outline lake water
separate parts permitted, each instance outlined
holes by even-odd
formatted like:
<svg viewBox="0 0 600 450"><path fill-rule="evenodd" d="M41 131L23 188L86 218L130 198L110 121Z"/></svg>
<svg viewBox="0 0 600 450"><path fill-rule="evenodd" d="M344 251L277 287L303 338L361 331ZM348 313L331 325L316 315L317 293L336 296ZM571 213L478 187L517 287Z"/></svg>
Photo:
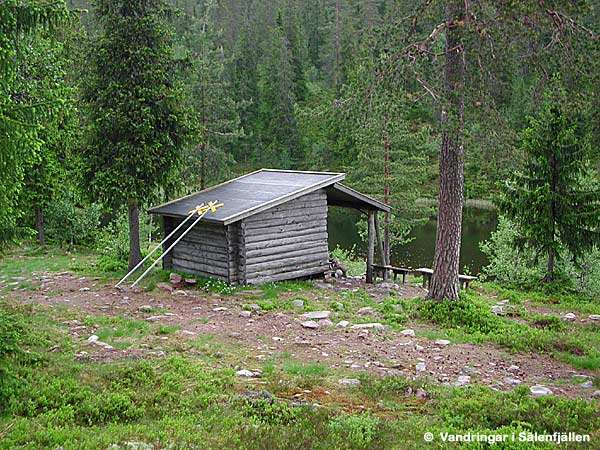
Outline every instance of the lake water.
<svg viewBox="0 0 600 450"><path fill-rule="evenodd" d="M472 207L465 207L463 217L461 256L460 269L462 273L468 272L476 275L488 263L486 258L479 248L479 242L488 239L491 232L496 229L497 221L496 211L492 210ZM407 244L392 247L392 265L415 268L420 267L432 267L434 251L437 219L433 217L426 223L412 230L411 236L413 240ZM357 224L361 216L361 212L351 209L331 207L328 220L329 242L330 248L335 248L338 244L341 248L348 249L355 247L357 255L364 257L366 253L366 243L360 239Z"/></svg>

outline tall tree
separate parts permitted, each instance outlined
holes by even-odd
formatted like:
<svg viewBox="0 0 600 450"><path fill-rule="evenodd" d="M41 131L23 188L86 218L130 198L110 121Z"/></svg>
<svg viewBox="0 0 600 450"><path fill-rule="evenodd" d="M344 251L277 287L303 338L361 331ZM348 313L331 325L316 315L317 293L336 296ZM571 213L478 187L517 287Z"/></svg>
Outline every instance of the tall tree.
<svg viewBox="0 0 600 450"><path fill-rule="evenodd" d="M525 167L506 184L503 198L500 204L501 208L518 226L520 237L519 245L531 247L547 258L546 282L555 279L555 265L563 247L578 260L595 245L600 244L600 183L590 164L591 142L587 118L578 113L579 108L570 101L559 81L555 79L554 85L547 89L543 106L537 116L529 119L530 124L522 133L522 148L526 158Z"/></svg>
<svg viewBox="0 0 600 450"><path fill-rule="evenodd" d="M130 247L129 266L133 268L140 260L138 206L167 181L177 167L182 155L182 149L190 136L189 111L185 108L184 91L171 72L178 66L172 52L172 33L166 21L169 10L163 0L97 0L95 12L99 34L93 38L89 56L91 68L85 94L89 112L89 137L83 153L86 161L85 182L91 192L107 204L118 206L126 205L128 210Z"/></svg>
<svg viewBox="0 0 600 450"><path fill-rule="evenodd" d="M25 169L34 161L43 142L39 134L46 120L50 120L59 107L62 100L50 84L45 84L36 97L32 94L23 75L29 64L22 49L27 41L37 34L41 34L45 27L50 33L60 24L65 23L70 16L64 2L60 1L49 4L33 1L7 0L0 3L0 174L0 245L5 244L16 236L20 227L17 224L18 213L17 206L23 184Z"/></svg>
<svg viewBox="0 0 600 450"><path fill-rule="evenodd" d="M215 14L217 6L215 0L209 0L195 7L192 14L188 16L189 25L186 30L185 42L192 56L191 76L189 81L192 93L192 103L197 114L200 129L198 145L191 146L186 152L186 161L183 173L189 187L194 188L198 186L202 189L206 188L208 182L220 181L227 177L234 162L232 155L233 149L239 138L244 135L240 123L239 109L241 102L234 101L231 92L231 82L227 79L225 71L229 59L225 54L225 50L220 41L221 31L217 26Z"/></svg>
<svg viewBox="0 0 600 450"><path fill-rule="evenodd" d="M444 81L445 103L442 110L442 131L439 166L438 216L433 271L428 298L440 299L445 298L453 299L458 297L458 281L464 196L464 169L463 122L465 79L465 50L461 34L467 19L464 9L464 1L449 0L446 5L445 34L446 39L444 55L445 62Z"/></svg>

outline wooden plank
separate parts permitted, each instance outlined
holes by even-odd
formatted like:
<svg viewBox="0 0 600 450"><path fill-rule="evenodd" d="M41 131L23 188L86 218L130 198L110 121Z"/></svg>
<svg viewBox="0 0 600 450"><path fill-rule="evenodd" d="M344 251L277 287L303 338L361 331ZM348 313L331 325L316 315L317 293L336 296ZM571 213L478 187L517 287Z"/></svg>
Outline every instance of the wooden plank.
<svg viewBox="0 0 600 450"><path fill-rule="evenodd" d="M309 208L322 208L327 207L327 200L325 195L324 197L316 199L311 199L299 202L290 202L248 217L243 220L247 222L259 221L265 218L283 213L294 213L303 211Z"/></svg>
<svg viewBox="0 0 600 450"><path fill-rule="evenodd" d="M322 249L316 252L311 252L301 251L287 254L273 255L257 259L251 259L246 261L246 271L248 273L276 267L286 267L290 265L299 264L304 262L321 261L327 262L329 254L326 248L324 252Z"/></svg>
<svg viewBox="0 0 600 450"><path fill-rule="evenodd" d="M300 248L297 243L292 244L271 246L269 247L250 250L246 252L246 257L248 260L263 256L285 254L288 252L293 252ZM316 240L312 240L306 241L302 248L304 250L310 249L323 246L326 248L328 243L326 239L320 239Z"/></svg>
<svg viewBox="0 0 600 450"><path fill-rule="evenodd" d="M368 239L367 258L366 281L368 283L373 283L373 271L374 249L374 211L370 210L368 212Z"/></svg>
<svg viewBox="0 0 600 450"><path fill-rule="evenodd" d="M254 235L246 234L246 242L250 244L259 242L281 240L295 238L301 238L318 233L327 235L327 229L326 224L321 224L317 227L302 228L302 229L284 232L273 232ZM296 242L303 242L303 240L301 239Z"/></svg>
<svg viewBox="0 0 600 450"><path fill-rule="evenodd" d="M281 237L277 236L277 239L271 239L257 240L248 242L247 239L244 247L246 252L259 249L264 249L268 248L301 243L312 241L327 240L327 234L326 230L322 230L314 232L311 230L305 233L299 233L292 236Z"/></svg>
<svg viewBox="0 0 600 450"><path fill-rule="evenodd" d="M224 238L215 239L207 236L193 236L191 237L185 236L181 242L185 241L185 242L194 244L199 245L205 245L210 246L215 248L215 251L219 251L216 249L221 249L221 251L227 251L227 244Z"/></svg>
<svg viewBox="0 0 600 450"><path fill-rule="evenodd" d="M177 258L173 258L173 268L177 267L181 267L183 271L194 271L190 273L195 273L200 272L208 274L208 276L212 276L221 277L226 281L228 272L225 268L220 268L213 265L209 265Z"/></svg>
<svg viewBox="0 0 600 450"><path fill-rule="evenodd" d="M299 278L324 273L328 268L315 267L310 268L301 269L289 272L282 273L273 275L263 276L252 279L245 281L249 284L258 284L285 280Z"/></svg>
<svg viewBox="0 0 600 450"><path fill-rule="evenodd" d="M177 264L173 264L172 270L178 270L183 272L210 278L216 279L227 282L227 278L225 275L221 275L192 268L183 265Z"/></svg>
<svg viewBox="0 0 600 450"><path fill-rule="evenodd" d="M327 220L327 211L320 210L319 212L311 212L309 209L299 214L292 216L290 216L283 214L279 217L265 219L260 221L249 223L245 223L244 226L246 230L250 230L268 227L269 226L281 226L289 224L309 222L316 220Z"/></svg>
<svg viewBox="0 0 600 450"><path fill-rule="evenodd" d="M304 221L295 223L291 223L287 225L271 226L268 225L264 227L252 229L246 229L246 235L251 237L259 234L286 233L290 233L320 227L327 227L326 215L321 217L322 218L312 219L309 221Z"/></svg>
<svg viewBox="0 0 600 450"><path fill-rule="evenodd" d="M188 248L191 250L199 252L214 253L225 255L227 254L227 248L223 246L217 246L205 243L200 243L193 241L189 241L184 238L178 244L175 248L179 248L183 242L182 248Z"/></svg>
<svg viewBox="0 0 600 450"><path fill-rule="evenodd" d="M328 267L328 261L318 257L313 260L309 260L294 264L270 268L267 268L255 271L252 271L247 267L246 276L247 280L261 276L273 275L275 274L303 269L313 267L321 267L325 271Z"/></svg>
<svg viewBox="0 0 600 450"><path fill-rule="evenodd" d="M216 264L222 264L225 268L228 263L227 255L211 253L192 252L181 249L177 247L173 249L173 257L178 258L186 259L190 261L194 261L213 262Z"/></svg>

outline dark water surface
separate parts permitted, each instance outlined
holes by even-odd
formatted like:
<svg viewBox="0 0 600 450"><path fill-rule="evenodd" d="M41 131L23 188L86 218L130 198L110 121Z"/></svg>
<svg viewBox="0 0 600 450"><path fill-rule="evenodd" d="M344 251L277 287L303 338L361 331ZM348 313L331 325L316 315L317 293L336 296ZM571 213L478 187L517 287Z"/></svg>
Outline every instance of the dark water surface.
<svg viewBox="0 0 600 450"><path fill-rule="evenodd" d="M462 274L466 271L476 275L487 262L486 258L479 249L479 242L488 239L491 232L496 229L497 221L496 211L472 207L466 207L463 216L461 259L460 267ZM412 230L411 236L413 239L410 243L398 246L392 246L392 264L405 267L432 267L434 251L437 219L433 217L426 223ZM341 248L348 249L355 248L357 254L364 257L366 253L366 243L361 240L357 224L361 216L360 212L351 209L330 207L328 220L329 242L330 248L335 248L338 244Z"/></svg>

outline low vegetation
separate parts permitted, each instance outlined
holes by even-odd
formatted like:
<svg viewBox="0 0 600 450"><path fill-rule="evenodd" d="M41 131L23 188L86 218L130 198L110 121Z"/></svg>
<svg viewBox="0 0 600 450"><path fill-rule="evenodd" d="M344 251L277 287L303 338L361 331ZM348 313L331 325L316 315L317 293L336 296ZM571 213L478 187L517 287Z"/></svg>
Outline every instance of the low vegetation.
<svg viewBox="0 0 600 450"><path fill-rule="evenodd" d="M3 291L0 306L0 448L98 449L155 448L271 448L358 449L489 448L484 442L459 446L441 441L440 433L548 433L568 431L591 434L592 441L567 447L596 449L600 421L596 400L557 396L531 397L527 385L500 392L476 383L458 387L440 385L426 376L393 375L384 377L363 369L356 372L331 364L326 357L314 362L301 359L287 351L277 352L253 365L262 373L257 381L235 375L240 363L250 357L244 342L230 343L220 332L200 334L184 342L179 337L171 339L181 328L176 324L145 321L134 315L88 312L77 308L13 301L18 293L36 292L36 282L12 284L12 278L43 270L43 261L56 259L79 270L76 275L94 276L100 283L108 276L94 270L95 254L52 251L50 255L15 254L0 261ZM457 302L433 302L390 295L377 302L364 289L319 292L308 282L286 282L228 291L217 283L199 280L198 292L226 296L242 296L247 305L257 304L270 315L297 308L297 312L331 309L333 321L361 308L372 307L372 316L351 316L356 323L378 320L391 327L391 334L410 326L420 335L482 345L488 342L514 352L531 352L532 356L561 359L577 367L593 369L600 367L598 325L560 320L565 311L596 314L600 308L595 302L583 302L582 310L574 309L578 299L568 294L550 297L542 293L531 293L485 284L465 292ZM118 351L149 345L154 351L141 358L127 357L90 358L85 341L73 339L67 332L73 323L80 323ZM503 449L552 449L553 443L502 442L492 447ZM145 287L151 290L168 276L158 270ZM506 315L496 315L489 307L504 300ZM169 310L154 305L142 313L160 315ZM422 437L428 431L435 435L434 443L426 444ZM196 322L209 325L214 319L200 315ZM339 380L357 376L357 383L342 384ZM294 306L293 300L302 300L302 307ZM62 270L50 263L49 270Z"/></svg>

